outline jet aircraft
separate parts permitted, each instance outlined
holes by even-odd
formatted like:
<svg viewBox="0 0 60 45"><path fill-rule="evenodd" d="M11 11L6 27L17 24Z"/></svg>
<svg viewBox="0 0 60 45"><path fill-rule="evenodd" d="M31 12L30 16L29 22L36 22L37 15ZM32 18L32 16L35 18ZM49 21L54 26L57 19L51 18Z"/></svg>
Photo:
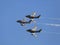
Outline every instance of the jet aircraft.
<svg viewBox="0 0 60 45"><path fill-rule="evenodd" d="M22 25L20 26L25 26L23 25L27 24L31 23L32 20L27 21L23 19L24 20L18 20L16 21Z"/></svg>
<svg viewBox="0 0 60 45"><path fill-rule="evenodd" d="M35 17L36 13L35 11L32 15L27 15L26 17L32 20L33 21L35 19L39 18L41 15L36 16Z"/></svg>
<svg viewBox="0 0 60 45"><path fill-rule="evenodd" d="M43 29L37 30L37 27L35 25L33 29L29 29L26 31L31 33L31 35L32 35L37 38L37 37L36 33L40 33L42 30Z"/></svg>

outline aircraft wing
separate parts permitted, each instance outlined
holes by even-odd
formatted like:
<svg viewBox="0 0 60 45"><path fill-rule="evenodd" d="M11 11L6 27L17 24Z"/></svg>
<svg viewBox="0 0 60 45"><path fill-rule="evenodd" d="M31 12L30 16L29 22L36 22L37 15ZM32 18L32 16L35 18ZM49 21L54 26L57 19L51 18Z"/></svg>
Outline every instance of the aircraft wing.
<svg viewBox="0 0 60 45"><path fill-rule="evenodd" d="M31 16L35 16L36 14L36 12L33 12Z"/></svg>
<svg viewBox="0 0 60 45"><path fill-rule="evenodd" d="M26 24L21 23L21 26L24 26Z"/></svg>
<svg viewBox="0 0 60 45"><path fill-rule="evenodd" d="M26 22L26 19L21 20L24 22Z"/></svg>
<svg viewBox="0 0 60 45"><path fill-rule="evenodd" d="M36 39L37 37L36 33L32 33L32 34Z"/></svg>
<svg viewBox="0 0 60 45"><path fill-rule="evenodd" d="M35 31L36 31L37 27L35 25L32 30Z"/></svg>

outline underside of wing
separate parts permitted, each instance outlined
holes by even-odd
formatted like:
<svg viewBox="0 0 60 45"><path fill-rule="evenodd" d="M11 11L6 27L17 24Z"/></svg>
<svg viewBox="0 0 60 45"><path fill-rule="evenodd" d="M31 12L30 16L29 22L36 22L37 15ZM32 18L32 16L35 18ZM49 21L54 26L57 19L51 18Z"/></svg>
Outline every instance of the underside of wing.
<svg viewBox="0 0 60 45"><path fill-rule="evenodd" d="M32 33L32 34L36 39L37 37L36 33Z"/></svg>
<svg viewBox="0 0 60 45"><path fill-rule="evenodd" d="M21 23L21 26L24 26L26 24Z"/></svg>

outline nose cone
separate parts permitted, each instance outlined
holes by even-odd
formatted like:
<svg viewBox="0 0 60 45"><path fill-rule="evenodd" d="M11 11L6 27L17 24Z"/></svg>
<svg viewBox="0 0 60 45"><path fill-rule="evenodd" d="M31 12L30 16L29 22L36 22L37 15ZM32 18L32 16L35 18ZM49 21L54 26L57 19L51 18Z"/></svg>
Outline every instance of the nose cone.
<svg viewBox="0 0 60 45"><path fill-rule="evenodd" d="M29 30L26 31L29 32Z"/></svg>
<svg viewBox="0 0 60 45"><path fill-rule="evenodd" d="M26 31L29 32L32 30L30 29L28 30Z"/></svg>
<svg viewBox="0 0 60 45"><path fill-rule="evenodd" d="M26 17L28 17L27 15Z"/></svg>
<svg viewBox="0 0 60 45"><path fill-rule="evenodd" d="M29 15L25 16L27 17L31 16Z"/></svg>
<svg viewBox="0 0 60 45"><path fill-rule="evenodd" d="M15 21L18 22L20 22L20 20Z"/></svg>

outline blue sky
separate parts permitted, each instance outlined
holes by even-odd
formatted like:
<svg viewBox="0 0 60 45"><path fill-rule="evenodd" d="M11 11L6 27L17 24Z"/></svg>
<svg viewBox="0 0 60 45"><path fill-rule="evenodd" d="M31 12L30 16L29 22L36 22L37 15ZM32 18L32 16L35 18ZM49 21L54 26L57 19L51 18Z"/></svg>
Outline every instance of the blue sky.
<svg viewBox="0 0 60 45"><path fill-rule="evenodd" d="M58 0L31 0L33 1L29 0L0 0L0 45L60 45L60 1ZM21 25L16 22L17 20L25 18L25 16L32 13L33 12L35 12L33 11L37 12L37 15L41 14L41 18L37 20L36 19L37 23L38 29L42 28L42 32L38 34L38 39L35 39L32 35L31 37L30 33L26 32L26 30L33 27L35 25L33 23L29 24L26 25L26 27L22 27ZM49 25L47 25L48 22ZM51 25L52 24L54 25Z"/></svg>

